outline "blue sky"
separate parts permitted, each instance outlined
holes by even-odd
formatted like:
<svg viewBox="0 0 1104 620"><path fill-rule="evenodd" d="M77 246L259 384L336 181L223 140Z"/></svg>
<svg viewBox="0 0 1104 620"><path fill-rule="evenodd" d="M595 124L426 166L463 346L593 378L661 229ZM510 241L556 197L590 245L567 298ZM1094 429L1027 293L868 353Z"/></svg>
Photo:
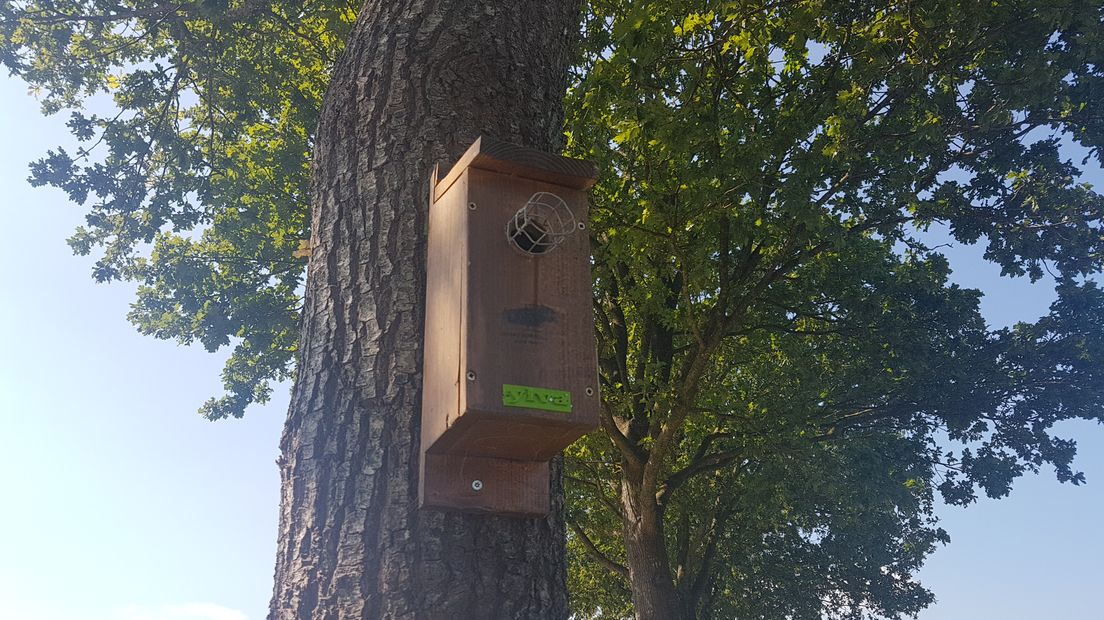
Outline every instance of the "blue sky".
<svg viewBox="0 0 1104 620"><path fill-rule="evenodd" d="M55 146L70 143L62 117L42 118L23 84L6 77L0 83L0 132L5 138L0 154L0 217L10 242L0 244L0 282L3 288L0 318L0 503L0 618L7 620L257 620L264 617L272 582L278 501L277 446L287 404L287 389L278 389L271 405L254 408L244 420L213 424L195 414L204 399L217 394L222 357L139 335L124 319L134 288L126 284L98 285L91 280L89 259L73 257L64 241L83 218L61 191L27 185L27 163Z"/></svg>
<svg viewBox="0 0 1104 620"><path fill-rule="evenodd" d="M200 402L218 393L222 356L141 336L124 319L134 288L126 284L97 285L90 279L91 260L72 256L65 241L83 215L60 191L27 185L27 163L58 145L71 144L62 116L43 118L21 82L4 76L0 81L0 217L4 233L0 245L0 348L0 533L0 619L13 620L259 620L265 617L273 572L279 480L274 462L287 403L287 387L276 389L272 403L251 409L245 419L211 423L195 414ZM1102 617L1104 572L1104 428L1087 423L1062 426L1064 435L1080 438L1079 467L1087 473L1088 486L1058 485L1050 471L1019 481L1010 499L982 502L967 509L941 507L940 514L954 541L934 555L920 577L935 590L939 603L921 615L922 620L995 619L1086 619ZM958 283L987 291L982 310L995 326L1033 319L1046 311L1051 294L1048 288L1000 278L996 268L981 262L979 249L955 247L949 253ZM1104 174L1092 179L1104 187Z"/></svg>

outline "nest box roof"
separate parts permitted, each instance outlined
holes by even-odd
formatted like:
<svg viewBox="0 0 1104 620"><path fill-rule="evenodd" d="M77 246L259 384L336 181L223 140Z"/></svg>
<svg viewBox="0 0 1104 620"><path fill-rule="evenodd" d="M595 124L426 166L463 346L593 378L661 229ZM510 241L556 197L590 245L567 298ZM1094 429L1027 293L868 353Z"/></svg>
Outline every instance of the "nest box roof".
<svg viewBox="0 0 1104 620"><path fill-rule="evenodd" d="M578 190L586 190L596 182L598 168L591 162L559 156L481 136L469 148L443 178L435 186L433 200L440 198L467 168L477 168L554 184Z"/></svg>

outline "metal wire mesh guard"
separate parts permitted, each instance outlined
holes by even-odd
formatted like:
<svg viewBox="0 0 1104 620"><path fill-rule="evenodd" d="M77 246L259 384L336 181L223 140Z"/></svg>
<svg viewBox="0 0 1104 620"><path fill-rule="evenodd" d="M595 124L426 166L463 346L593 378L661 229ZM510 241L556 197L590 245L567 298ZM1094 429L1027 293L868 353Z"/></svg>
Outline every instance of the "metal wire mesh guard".
<svg viewBox="0 0 1104 620"><path fill-rule="evenodd" d="M564 200L555 194L547 192L537 192L516 212L506 225L506 236L515 247L524 253L534 255L547 253L556 247L575 231L577 226L574 215Z"/></svg>

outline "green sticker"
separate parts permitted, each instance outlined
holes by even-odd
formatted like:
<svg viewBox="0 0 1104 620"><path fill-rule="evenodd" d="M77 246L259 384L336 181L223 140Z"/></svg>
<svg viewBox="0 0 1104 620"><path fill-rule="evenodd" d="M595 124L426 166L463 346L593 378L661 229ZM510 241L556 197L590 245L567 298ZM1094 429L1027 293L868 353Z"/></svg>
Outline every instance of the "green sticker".
<svg viewBox="0 0 1104 620"><path fill-rule="evenodd" d="M504 384L503 389L503 402L504 406L527 408L569 413L572 409L570 392L561 390Z"/></svg>

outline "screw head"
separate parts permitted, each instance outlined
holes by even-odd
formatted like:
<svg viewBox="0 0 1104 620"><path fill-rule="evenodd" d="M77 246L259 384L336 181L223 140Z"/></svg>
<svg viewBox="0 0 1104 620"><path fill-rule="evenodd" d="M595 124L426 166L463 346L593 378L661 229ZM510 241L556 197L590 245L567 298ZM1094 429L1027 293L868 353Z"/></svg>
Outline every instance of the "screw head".
<svg viewBox="0 0 1104 620"><path fill-rule="evenodd" d="M577 226L579 230L581 230L585 229L586 226L584 222L578 222Z"/></svg>
<svg viewBox="0 0 1104 620"><path fill-rule="evenodd" d="M476 373L473 371L469 370L466 375L467 380L470 381L474 381L476 378Z"/></svg>
<svg viewBox="0 0 1104 620"><path fill-rule="evenodd" d="M586 386L585 392L587 396L593 396L594 394L594 390L593 388L588 386L587 388Z"/></svg>
<svg viewBox="0 0 1104 620"><path fill-rule="evenodd" d="M468 209L473 211L476 210L477 206L476 203L472 202L469 202L468 205Z"/></svg>
<svg viewBox="0 0 1104 620"><path fill-rule="evenodd" d="M483 480L476 479L471 482L471 486L472 490L478 492L482 490L484 485Z"/></svg>

